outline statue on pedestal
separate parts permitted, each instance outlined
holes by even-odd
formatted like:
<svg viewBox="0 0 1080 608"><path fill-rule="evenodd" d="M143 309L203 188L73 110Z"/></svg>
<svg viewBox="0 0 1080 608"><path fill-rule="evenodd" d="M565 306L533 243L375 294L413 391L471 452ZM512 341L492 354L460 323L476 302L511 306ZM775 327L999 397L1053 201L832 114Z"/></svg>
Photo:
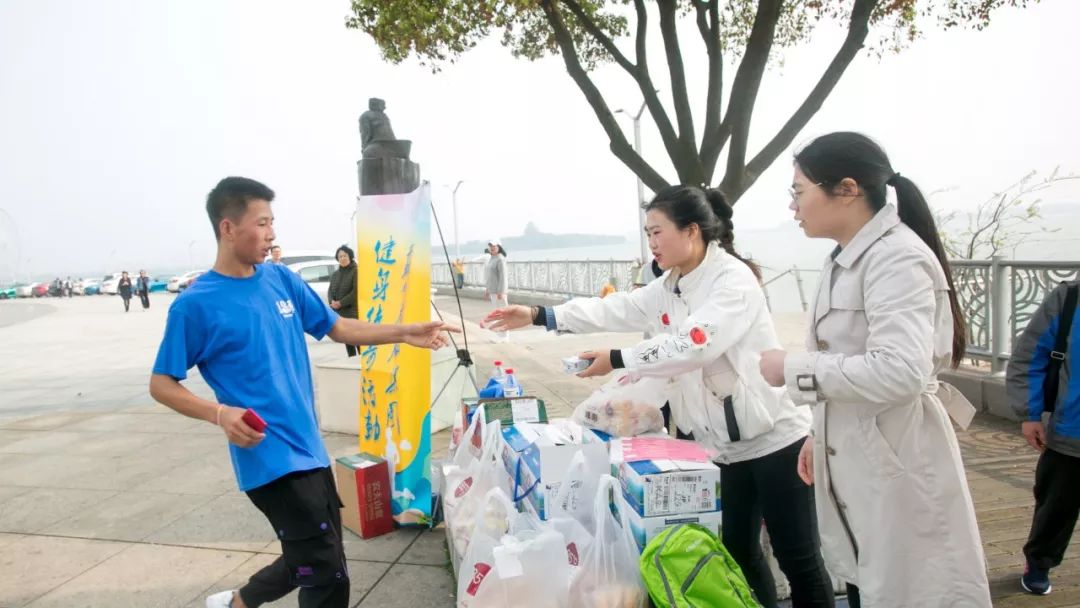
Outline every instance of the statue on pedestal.
<svg viewBox="0 0 1080 608"><path fill-rule="evenodd" d="M378 98L369 98L369 110L363 113L359 119L359 126L362 142L362 157L366 159L379 158L396 158L408 160L411 149L411 141L397 139L394 134L389 117L385 113L385 101Z"/></svg>

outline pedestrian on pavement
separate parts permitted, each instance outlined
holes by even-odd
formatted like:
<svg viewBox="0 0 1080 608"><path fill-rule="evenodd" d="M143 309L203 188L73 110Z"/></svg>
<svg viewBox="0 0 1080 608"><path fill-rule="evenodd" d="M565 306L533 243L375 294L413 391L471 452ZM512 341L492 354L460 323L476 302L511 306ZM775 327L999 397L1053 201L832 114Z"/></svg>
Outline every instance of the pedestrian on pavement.
<svg viewBox="0 0 1080 608"><path fill-rule="evenodd" d="M358 319L358 305L356 289L358 271L353 250L346 245L342 245L335 253L339 266L331 277L328 290L328 298L330 306L342 318ZM346 344L347 357L354 357L357 353L357 347L351 344Z"/></svg>
<svg viewBox="0 0 1080 608"><path fill-rule="evenodd" d="M484 269L485 291L485 298L489 300L496 309L508 306L508 272L506 260L507 254L499 239L493 239L488 242L488 251L489 257ZM509 331L505 331L500 334L504 341L509 341Z"/></svg>
<svg viewBox="0 0 1080 608"><path fill-rule="evenodd" d="M270 258L267 262L274 264L281 264L282 250L279 245L273 245L270 250Z"/></svg>
<svg viewBox="0 0 1080 608"><path fill-rule="evenodd" d="M760 543L763 520L779 565L791 584L794 607L833 607L833 588L822 558L814 510L814 491L797 477L797 459L811 427L811 412L795 406L784 390L768 386L758 369L758 353L780 345L760 284L758 267L735 251L731 206L719 191L695 186L673 186L661 189L645 208L650 247L666 276L634 291L613 293L605 298L578 298L555 307L510 306L493 312L483 321L508 330L537 324L553 331L576 333L640 331L654 325L656 336L627 349L583 353L578 356L593 362L581 377L603 376L616 369L625 369L631 382L643 377L670 379L668 399L672 413L671 433L716 449L724 504L723 543L743 571L759 602L766 608L778 607L775 582Z"/></svg>
<svg viewBox="0 0 1080 608"><path fill-rule="evenodd" d="M457 258L452 262L455 284L458 289L462 289L464 284L464 263L461 258Z"/></svg>
<svg viewBox="0 0 1080 608"><path fill-rule="evenodd" d="M183 415L219 425L226 436L238 485L269 521L281 544L282 556L252 576L243 588L210 595L205 604L210 608L242 608L275 601L299 587L300 607L344 608L349 605L349 578L343 546L339 499L329 466L330 461L317 424L309 359L304 334L356 345L403 342L419 348L439 349L448 342L441 332L452 329L439 322L403 325L367 324L337 316L298 275L279 265L263 263L274 237L271 203L275 193L260 182L240 177L223 178L208 195L206 207L218 244L215 265L173 301L149 386L153 398ZM196 396L180 383L195 365L214 391L216 402ZM266 426L261 433L243 420L248 407L254 407Z"/></svg>
<svg viewBox="0 0 1080 608"><path fill-rule="evenodd" d="M616 292L617 292L617 288L615 286L616 281L616 277L610 276L607 281L602 287L600 291L600 297L603 298Z"/></svg>
<svg viewBox="0 0 1080 608"><path fill-rule="evenodd" d="M833 239L838 245L824 263L805 353L763 352L760 365L764 376L775 386L785 386L795 402L813 407L815 440L804 445L799 464L800 477L814 486L823 552L831 573L849 585L849 604L857 608L864 598L869 606L936 608L991 606L983 549L956 437L947 410L938 396L937 373L946 366L956 367L964 356L966 329L933 217L919 187L893 169L885 152L865 135L842 132L820 136L796 154L790 207L808 237ZM896 192L897 205L885 202L889 186Z"/></svg>
<svg viewBox="0 0 1080 608"><path fill-rule="evenodd" d="M136 281L136 291L141 301L142 307L144 311L148 310L150 306L149 294L150 286L150 279L145 270L140 270L139 276Z"/></svg>
<svg viewBox="0 0 1080 608"><path fill-rule="evenodd" d="M73 298L73 284L70 276L69 275L64 283L64 295L69 298Z"/></svg>
<svg viewBox="0 0 1080 608"><path fill-rule="evenodd" d="M118 283L117 289L119 294L123 300L125 312L128 312L130 307L130 301L132 297L133 287L132 282L127 271L123 271L122 276Z"/></svg>
<svg viewBox="0 0 1080 608"><path fill-rule="evenodd" d="M1023 549L1026 560L1021 586L1030 593L1044 596L1052 591L1048 572L1061 564L1080 513L1080 422L1080 361L1074 354L1080 339L1080 310L1077 305L1080 280L1060 284L1049 294L1032 317L1013 349L1007 369L1007 394L1014 411L1022 420L1022 433L1032 447L1041 453L1036 467L1034 488L1035 508L1028 540Z"/></svg>

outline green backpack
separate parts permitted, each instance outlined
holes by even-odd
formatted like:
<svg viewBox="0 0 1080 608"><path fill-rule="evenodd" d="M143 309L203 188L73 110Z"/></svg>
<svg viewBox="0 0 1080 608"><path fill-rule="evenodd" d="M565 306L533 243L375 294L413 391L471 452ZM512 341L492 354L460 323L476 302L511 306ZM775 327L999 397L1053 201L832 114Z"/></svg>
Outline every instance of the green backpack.
<svg viewBox="0 0 1080 608"><path fill-rule="evenodd" d="M640 559L641 575L656 608L760 608L740 568L714 533L698 524L680 524L665 530L646 545Z"/></svg>

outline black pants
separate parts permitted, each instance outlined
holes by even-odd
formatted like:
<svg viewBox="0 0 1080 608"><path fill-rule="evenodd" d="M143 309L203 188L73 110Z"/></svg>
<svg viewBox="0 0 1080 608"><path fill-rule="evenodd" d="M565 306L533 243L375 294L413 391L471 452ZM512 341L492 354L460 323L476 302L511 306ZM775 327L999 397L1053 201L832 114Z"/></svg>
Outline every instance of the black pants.
<svg viewBox="0 0 1080 608"><path fill-rule="evenodd" d="M1036 568L1049 569L1059 566L1069 543L1080 512L1080 493L1077 489L1080 484L1080 458L1063 454L1047 448L1039 458L1035 475L1034 495L1036 502L1032 525L1028 540L1023 549L1025 556Z"/></svg>
<svg viewBox="0 0 1080 608"><path fill-rule="evenodd" d="M122 297L124 305L124 306L125 313L126 312L128 312L130 307L130 300L131 300L130 296Z"/></svg>
<svg viewBox="0 0 1080 608"><path fill-rule="evenodd" d="M348 344L345 345L348 357L353 357L357 355L358 349L356 346Z"/></svg>
<svg viewBox="0 0 1080 608"><path fill-rule="evenodd" d="M848 584L846 585L847 595L847 599L849 608L861 608L861 598L858 587L854 585Z"/></svg>
<svg viewBox="0 0 1080 608"><path fill-rule="evenodd" d="M350 590L340 516L341 505L330 469L325 468L290 474L248 492L249 498L269 520L281 542L282 556L255 574L239 592L242 601L250 608L279 599L299 587L299 607L304 608L344 608L348 606Z"/></svg>
<svg viewBox="0 0 1080 608"><path fill-rule="evenodd" d="M148 309L150 306L150 302L148 293L144 292L140 292L139 296L142 304L143 309Z"/></svg>
<svg viewBox="0 0 1080 608"><path fill-rule="evenodd" d="M821 556L813 492L797 475L797 458L805 438L774 453L745 462L721 465L721 494L723 506L723 542L741 568L761 604L766 608L778 606L774 579L761 548L760 536L763 519L779 566L791 584L793 608L834 606L834 595L830 579Z"/></svg>

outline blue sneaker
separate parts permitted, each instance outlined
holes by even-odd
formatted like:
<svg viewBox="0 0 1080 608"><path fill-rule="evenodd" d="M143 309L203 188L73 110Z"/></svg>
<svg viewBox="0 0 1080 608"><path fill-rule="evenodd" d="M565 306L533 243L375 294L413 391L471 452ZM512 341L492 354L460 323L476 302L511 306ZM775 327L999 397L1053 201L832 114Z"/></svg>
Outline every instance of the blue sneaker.
<svg viewBox="0 0 1080 608"><path fill-rule="evenodd" d="M1049 570L1035 567L1030 560L1027 560L1024 573L1021 579L1021 584L1024 590L1035 595L1046 595L1050 593L1052 589L1049 578Z"/></svg>

